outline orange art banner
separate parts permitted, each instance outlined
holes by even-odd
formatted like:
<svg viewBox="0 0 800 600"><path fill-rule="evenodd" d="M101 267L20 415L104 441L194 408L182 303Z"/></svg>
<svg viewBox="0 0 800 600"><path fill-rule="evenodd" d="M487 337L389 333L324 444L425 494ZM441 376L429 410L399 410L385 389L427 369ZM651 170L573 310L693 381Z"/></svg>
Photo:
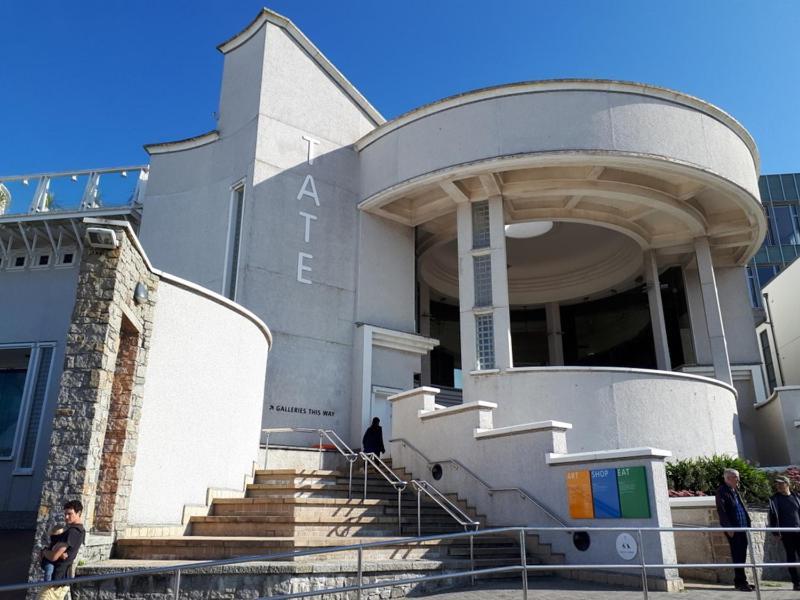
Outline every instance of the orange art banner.
<svg viewBox="0 0 800 600"><path fill-rule="evenodd" d="M591 481L590 471L586 470L567 472L566 477L567 493L570 517L574 519L590 519L594 518L594 512Z"/></svg>

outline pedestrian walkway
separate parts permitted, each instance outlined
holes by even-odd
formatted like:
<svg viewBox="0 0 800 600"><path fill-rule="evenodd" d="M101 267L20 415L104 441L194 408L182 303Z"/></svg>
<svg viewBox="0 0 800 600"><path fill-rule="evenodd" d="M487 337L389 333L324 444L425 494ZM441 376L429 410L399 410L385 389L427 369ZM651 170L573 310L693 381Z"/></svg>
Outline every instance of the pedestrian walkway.
<svg viewBox="0 0 800 600"><path fill-rule="evenodd" d="M530 578L529 583L528 600L604 600L612 596L616 600L641 600L643 596L642 591L628 588L616 588L595 584L578 582L557 578ZM410 597L421 597L439 600L522 600L521 582L504 581L478 584L474 587L432 594L410 594ZM687 590L681 593L649 592L649 598L663 600L728 600L748 598L756 599L756 592L747 595L730 587L700 584L687 584ZM763 582L762 587L762 600L800 600L800 592L792 591L790 584L781 582Z"/></svg>

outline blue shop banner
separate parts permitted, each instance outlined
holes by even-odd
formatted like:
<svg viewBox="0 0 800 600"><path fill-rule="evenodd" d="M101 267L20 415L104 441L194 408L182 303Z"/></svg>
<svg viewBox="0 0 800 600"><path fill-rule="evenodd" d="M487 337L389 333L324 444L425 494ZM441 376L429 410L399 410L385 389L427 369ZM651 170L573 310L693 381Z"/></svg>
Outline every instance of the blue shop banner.
<svg viewBox="0 0 800 600"><path fill-rule="evenodd" d="M591 481L595 518L621 518L621 512L617 482L617 472L615 468L609 469L600 469L591 471Z"/></svg>

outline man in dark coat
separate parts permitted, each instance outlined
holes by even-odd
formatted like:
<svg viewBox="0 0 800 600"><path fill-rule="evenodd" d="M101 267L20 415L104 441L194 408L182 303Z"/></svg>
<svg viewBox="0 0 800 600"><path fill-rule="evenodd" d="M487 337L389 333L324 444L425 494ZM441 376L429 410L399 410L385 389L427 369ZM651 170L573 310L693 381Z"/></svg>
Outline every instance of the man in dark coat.
<svg viewBox="0 0 800 600"><path fill-rule="evenodd" d="M739 473L734 469L724 469L724 482L716 491L716 505L719 516L720 524L723 528L727 527L738 528L751 528L751 519L738 491L739 481ZM746 560L748 541L746 532L733 532L725 531L731 551L733 564L744 564ZM755 587L747 581L744 568L737 566L734 570L734 587L740 591L752 591Z"/></svg>
<svg viewBox="0 0 800 600"><path fill-rule="evenodd" d="M378 455L386 453L383 440L382 429L379 417L373 418L371 426L366 431L363 437L362 443L363 451L368 454L373 453Z"/></svg>
<svg viewBox="0 0 800 600"><path fill-rule="evenodd" d="M769 527L785 527L800 528L800 495L791 492L789 478L784 476L778 476L775 481L776 493L769 500ZM800 530L796 532L773 532L780 539L786 552L786 562L792 563L800 560ZM788 567L794 591L800 591L800 581L796 567Z"/></svg>

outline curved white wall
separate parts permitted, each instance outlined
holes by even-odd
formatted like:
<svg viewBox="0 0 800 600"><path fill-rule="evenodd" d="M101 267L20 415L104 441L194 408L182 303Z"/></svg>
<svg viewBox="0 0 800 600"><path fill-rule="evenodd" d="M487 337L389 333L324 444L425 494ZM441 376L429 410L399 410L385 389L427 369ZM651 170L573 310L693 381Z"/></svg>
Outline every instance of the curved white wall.
<svg viewBox="0 0 800 600"><path fill-rule="evenodd" d="M593 81L556 81L513 85L472 92L423 107L381 126L359 141L362 180L361 198L365 199L401 183L447 168L495 158L530 154L599 151L637 156L662 158L714 173L747 190L755 199L759 198L757 183L758 160L752 139L735 120L722 111L697 99L664 89L628 83Z"/></svg>
<svg viewBox="0 0 800 600"><path fill-rule="evenodd" d="M682 374L636 369L589 367L512 368L505 372L471 376L473 381L473 396L464 401L485 400L499 404L494 414L495 426L500 427L538 421L553 420L571 423L574 428L566 435L571 452L651 446L671 451L676 459L723 453L738 455L738 428L736 399L734 389L712 379Z"/></svg>
<svg viewBox="0 0 800 600"><path fill-rule="evenodd" d="M266 367L269 344L264 330L253 320L204 294L162 279L159 285L146 377L137 453L129 512L129 524L153 524L180 523L184 504L205 504L207 487L240 489L257 456L261 424Z"/></svg>

